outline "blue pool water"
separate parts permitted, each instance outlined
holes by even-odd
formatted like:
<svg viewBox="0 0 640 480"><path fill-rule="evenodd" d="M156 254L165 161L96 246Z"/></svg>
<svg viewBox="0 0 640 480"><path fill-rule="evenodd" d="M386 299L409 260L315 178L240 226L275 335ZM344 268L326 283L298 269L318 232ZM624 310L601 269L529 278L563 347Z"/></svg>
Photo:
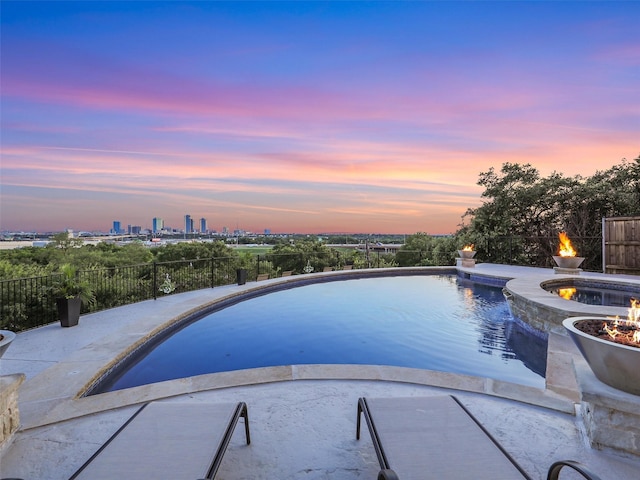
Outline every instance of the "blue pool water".
<svg viewBox="0 0 640 480"><path fill-rule="evenodd" d="M636 299L640 298L640 286L635 287L623 284L599 283L595 281L587 282L569 282L564 285L559 285L555 284L546 288L550 292L568 300L576 301L580 303L591 305L623 307L630 307L632 299Z"/></svg>
<svg viewBox="0 0 640 480"><path fill-rule="evenodd" d="M546 336L538 334L512 318L500 288L476 284L448 275L428 275L354 279L312 284L278 291L243 301L214 312L188 325L136 359L122 372L115 371L111 378L103 380L95 393L117 390L150 383L202 374L259 367L300 364L363 364L402 366L475 375L543 388L546 363Z"/></svg>

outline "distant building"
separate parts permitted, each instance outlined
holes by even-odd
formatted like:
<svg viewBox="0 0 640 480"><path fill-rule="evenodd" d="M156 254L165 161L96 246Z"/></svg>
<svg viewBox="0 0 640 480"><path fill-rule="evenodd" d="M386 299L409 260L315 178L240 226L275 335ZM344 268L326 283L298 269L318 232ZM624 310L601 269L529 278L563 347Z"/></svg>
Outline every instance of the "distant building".
<svg viewBox="0 0 640 480"><path fill-rule="evenodd" d="M208 231L207 226L207 222L206 218L201 218L200 221L200 233L205 233Z"/></svg>
<svg viewBox="0 0 640 480"><path fill-rule="evenodd" d="M137 225L131 226L130 224L129 229L130 227L130 234L133 235L138 235L141 233L142 229L142 227L140 226L135 226Z"/></svg>
<svg viewBox="0 0 640 480"><path fill-rule="evenodd" d="M264 231L264 235L271 235L271 230L267 228L265 228Z"/></svg>
<svg viewBox="0 0 640 480"><path fill-rule="evenodd" d="M119 221L113 221L113 226L111 232L112 234L116 234L116 235L121 233L121 222Z"/></svg>
<svg viewBox="0 0 640 480"><path fill-rule="evenodd" d="M152 233L157 233L161 232L164 228L164 222L162 218L160 218L155 217L152 221Z"/></svg>
<svg viewBox="0 0 640 480"><path fill-rule="evenodd" d="M186 214L184 218L185 220L185 225L184 229L185 233L192 233L193 231L193 220L190 215Z"/></svg>

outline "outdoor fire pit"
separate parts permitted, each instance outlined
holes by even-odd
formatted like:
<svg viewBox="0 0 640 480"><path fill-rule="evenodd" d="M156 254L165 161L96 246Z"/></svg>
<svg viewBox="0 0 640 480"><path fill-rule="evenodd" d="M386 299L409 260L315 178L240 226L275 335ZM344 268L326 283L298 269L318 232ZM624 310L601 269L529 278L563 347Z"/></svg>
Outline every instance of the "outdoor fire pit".
<svg viewBox="0 0 640 480"><path fill-rule="evenodd" d="M462 248L464 249L457 250L459 256L457 259L457 266L468 267L475 267L475 259L473 258L477 252L473 250L474 246L472 243L471 245L467 245Z"/></svg>
<svg viewBox="0 0 640 480"><path fill-rule="evenodd" d="M634 299L627 319L616 319L593 317L576 317L565 319L563 325L577 346L597 379L616 389L636 395L640 395L640 301Z"/></svg>
<svg viewBox="0 0 640 480"><path fill-rule="evenodd" d="M581 265L585 258L586 257L579 257L575 256L571 257L553 256L553 258L559 268L566 269L577 269Z"/></svg>
<svg viewBox="0 0 640 480"><path fill-rule="evenodd" d="M554 269L556 273L575 274L581 271L578 267L581 265L585 258L586 257L578 257L576 251L571 244L570 240L565 232L559 232L559 238L560 242L559 249L559 254L552 257L557 265Z"/></svg>

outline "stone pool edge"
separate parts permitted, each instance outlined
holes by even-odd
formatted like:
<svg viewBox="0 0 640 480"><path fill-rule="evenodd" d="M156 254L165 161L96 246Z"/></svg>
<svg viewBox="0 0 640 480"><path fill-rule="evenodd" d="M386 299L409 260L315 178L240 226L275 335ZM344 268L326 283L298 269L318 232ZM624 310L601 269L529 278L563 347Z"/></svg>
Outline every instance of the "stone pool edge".
<svg viewBox="0 0 640 480"><path fill-rule="evenodd" d="M30 429L155 400L221 389L288 381L317 381L328 380L369 381L374 380L437 387L499 397L570 414L575 414L575 405L572 399L548 389L543 389L480 377L436 371L399 367L367 365L287 365L209 374L162 382L80 398L70 397L48 398L44 400L21 400L20 405L23 431Z"/></svg>
<svg viewBox="0 0 640 480"><path fill-rule="evenodd" d="M156 399L223 388L287 381L312 380L378 380L440 387L486 394L574 414L575 399L571 393L551 388L541 389L495 380L436 371L397 367L362 365L300 365L262 368L197 376L81 398L82 393L120 359L151 336L185 318L225 300L261 290L268 291L277 286L296 285L301 279L288 277L283 279L275 279L224 289L210 289L190 301L180 301L175 297L163 297L153 302L157 309L148 309L132 325L95 340L24 383L20 390L20 405L22 429L33 428ZM375 275L401 274L406 275L457 273L455 267L422 267L407 269L377 269ZM316 274L324 277L343 275L348 278L368 276L356 271ZM480 272L478 267L474 272L498 281L507 281L512 276L501 277L493 272Z"/></svg>

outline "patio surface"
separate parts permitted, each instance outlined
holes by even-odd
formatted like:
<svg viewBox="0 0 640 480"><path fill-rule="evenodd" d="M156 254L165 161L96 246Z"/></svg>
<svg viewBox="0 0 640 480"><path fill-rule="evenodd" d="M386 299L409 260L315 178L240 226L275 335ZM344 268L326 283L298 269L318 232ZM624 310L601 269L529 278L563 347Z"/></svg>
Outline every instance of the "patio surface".
<svg viewBox="0 0 640 480"><path fill-rule="evenodd" d="M360 396L411 396L454 393L534 479L545 479L548 466L556 460L571 459L583 462L603 479L638 480L640 458L590 448L575 411L577 396L571 361L580 361L579 355L567 338L560 335L550 337L549 357L554 373L547 376L548 389L538 389L487 379L439 372L391 367L340 365L289 366L205 375L82 398L76 395L131 345L142 341L168 321L183 316L224 297L286 279L277 279L173 295L83 316L78 327L64 329L55 323L19 334L0 361L1 374L23 373L27 376L19 391L21 428L0 451L0 477L55 480L68 478L125 422L141 403L152 400L191 402L215 402L245 401L249 407L252 445L244 445L242 428L237 428L216 479L375 479L378 471L377 458L366 429L360 441L355 440L356 402ZM534 282L554 275L553 270L483 264L462 271L502 278L529 277ZM565 478L579 478L568 473ZM639 277L626 277L637 282Z"/></svg>

